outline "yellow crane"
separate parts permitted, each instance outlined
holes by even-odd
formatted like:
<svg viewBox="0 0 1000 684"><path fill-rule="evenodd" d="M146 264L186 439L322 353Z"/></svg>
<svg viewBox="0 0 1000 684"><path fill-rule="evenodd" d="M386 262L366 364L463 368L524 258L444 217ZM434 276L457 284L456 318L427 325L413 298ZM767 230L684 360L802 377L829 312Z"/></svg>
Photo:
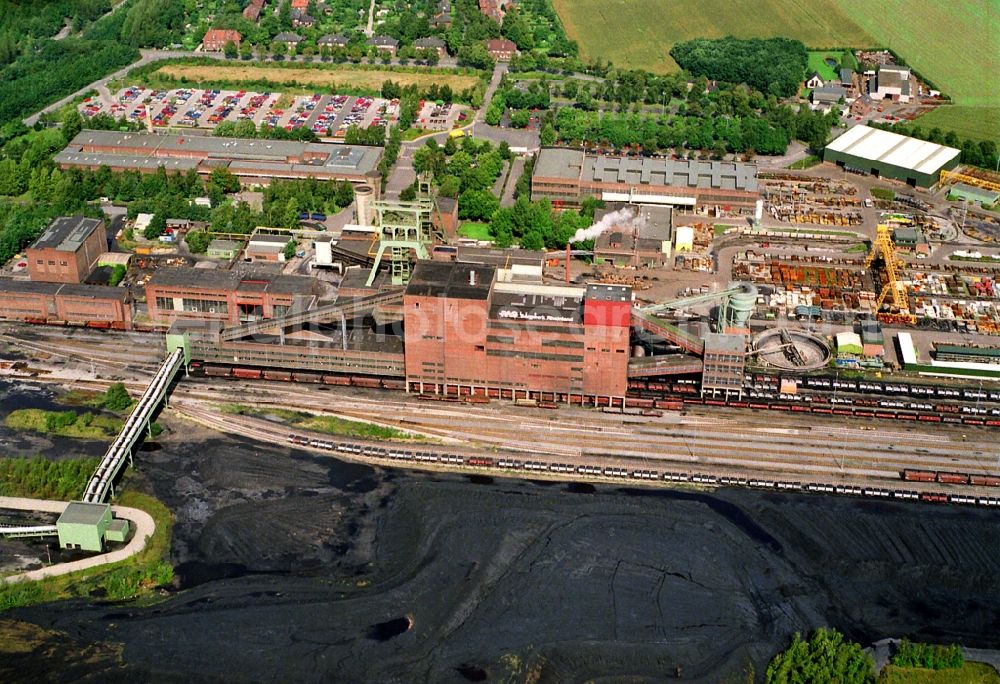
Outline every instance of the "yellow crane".
<svg viewBox="0 0 1000 684"><path fill-rule="evenodd" d="M885 282L876 303L875 313L880 311L887 297L891 295L893 308L900 313L904 314L909 312L907 292L905 284L899 280L899 274L904 264L897 256L890 225L878 224L877 233L870 252L866 258L864 265L865 269L871 268L875 261L880 257L884 264L885 276Z"/></svg>

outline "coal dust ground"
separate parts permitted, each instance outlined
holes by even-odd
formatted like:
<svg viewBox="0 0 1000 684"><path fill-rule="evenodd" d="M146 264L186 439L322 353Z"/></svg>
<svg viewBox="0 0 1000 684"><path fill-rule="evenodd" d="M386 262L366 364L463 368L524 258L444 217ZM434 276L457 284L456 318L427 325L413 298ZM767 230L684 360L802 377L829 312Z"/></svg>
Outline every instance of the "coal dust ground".
<svg viewBox="0 0 1000 684"><path fill-rule="evenodd" d="M226 438L171 418L160 449L142 453L128 485L152 493L176 511L172 554L179 586L150 606L73 601L11 611L3 615L60 635L61 642L18 659L19 676L49 672L54 652L102 648L121 654L120 666L95 665L96 679L191 681L454 682L475 681L660 681L682 674L684 681L736 681L751 662L759 675L794 632L831 624L862 643L898 635L991 648L1000 647L1000 516L980 510L734 490L706 493L521 481L376 469L318 455Z"/></svg>

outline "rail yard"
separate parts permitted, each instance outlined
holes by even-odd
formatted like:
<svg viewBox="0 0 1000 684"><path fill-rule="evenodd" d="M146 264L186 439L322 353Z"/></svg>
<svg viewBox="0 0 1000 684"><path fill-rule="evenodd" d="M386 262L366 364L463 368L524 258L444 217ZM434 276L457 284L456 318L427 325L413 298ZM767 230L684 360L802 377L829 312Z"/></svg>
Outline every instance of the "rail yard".
<svg viewBox="0 0 1000 684"><path fill-rule="evenodd" d="M172 410L215 429L296 446L392 466L469 469L506 476L567 478L651 485L741 486L989 506L998 506L997 456L987 426L891 422L872 413L870 423L832 423L816 423L816 416L793 411L770 414L748 413L749 405L725 409L689 396L660 411L626 408L596 412L579 408L503 407L457 400L428 401L426 396L314 383L298 384L206 376L184 380L174 388ZM78 330L77 348L58 339L61 331L33 328L12 330L3 337L9 343L24 336L43 368L20 368L20 372L67 383L66 366L101 368L103 377L135 377L134 385L141 388L146 371L142 355L114 357L121 345L115 333ZM324 413L401 429L435 442L390 445L294 432L272 420L228 414L222 408L239 386L239 401L266 414L268 408ZM845 380L837 391L862 402L886 387L863 387ZM79 387L103 387L110 380L92 380L85 371L70 382ZM956 407L961 405L962 390L947 390ZM991 404L988 394L973 398L983 406Z"/></svg>

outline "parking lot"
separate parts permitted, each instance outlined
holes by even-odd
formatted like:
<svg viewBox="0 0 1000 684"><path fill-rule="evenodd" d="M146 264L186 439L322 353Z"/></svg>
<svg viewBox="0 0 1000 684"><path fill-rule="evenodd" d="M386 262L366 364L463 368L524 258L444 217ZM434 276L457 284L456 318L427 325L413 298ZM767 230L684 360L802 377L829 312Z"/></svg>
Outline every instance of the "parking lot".
<svg viewBox="0 0 1000 684"><path fill-rule="evenodd" d="M223 121L236 122L250 119L258 128L263 125L290 130L306 127L322 138L343 139L349 126L391 125L397 121L399 113L399 100L347 95L325 95L319 94L294 96L275 92L255 92L243 90L193 89L156 90L137 86L128 86L115 94L110 105L97 97L88 98L80 106L80 112L86 119L102 113L136 122L150 120L154 128L186 127L212 130ZM463 106L427 102L422 105L416 126L430 130L448 130L464 117Z"/></svg>
<svg viewBox="0 0 1000 684"><path fill-rule="evenodd" d="M212 129L224 121L236 122L250 119L258 127L264 125L292 130L307 127L321 137L343 138L350 125L366 126L393 123L398 117L398 101L378 98L318 94L294 96L273 92L254 92L242 90L193 89L155 90L131 85L118 92L109 106L98 98L90 98L81 104L80 111L87 118L103 113L118 118L141 122L149 118L154 128L182 127Z"/></svg>

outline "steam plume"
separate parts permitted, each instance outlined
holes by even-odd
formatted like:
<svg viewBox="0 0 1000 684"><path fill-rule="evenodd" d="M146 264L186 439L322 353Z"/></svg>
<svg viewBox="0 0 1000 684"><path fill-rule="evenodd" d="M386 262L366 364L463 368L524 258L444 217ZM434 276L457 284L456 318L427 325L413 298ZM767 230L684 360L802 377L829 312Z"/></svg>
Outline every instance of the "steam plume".
<svg viewBox="0 0 1000 684"><path fill-rule="evenodd" d="M624 208L607 214L590 227L583 229L578 229L573 237L571 238L570 243L574 243L586 240L596 239L599 236L606 230L614 226L630 226L634 228L638 228L645 223L645 219L640 215L633 214L632 210L628 208Z"/></svg>

